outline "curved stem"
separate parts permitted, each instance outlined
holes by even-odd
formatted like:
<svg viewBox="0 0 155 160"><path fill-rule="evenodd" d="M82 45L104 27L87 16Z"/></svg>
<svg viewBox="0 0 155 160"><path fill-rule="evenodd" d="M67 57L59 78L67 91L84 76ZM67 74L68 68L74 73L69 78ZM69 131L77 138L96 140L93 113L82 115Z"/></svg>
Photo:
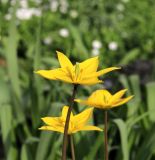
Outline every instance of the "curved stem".
<svg viewBox="0 0 155 160"><path fill-rule="evenodd" d="M66 120L64 131L63 141L62 154L62 160L66 160L66 156L67 144L68 138L67 140L68 135L67 137L68 133L68 130L69 126L70 116L74 102L75 96L77 90L77 86L79 85L74 85L74 86L71 99L70 102L68 111L67 115Z"/></svg>
<svg viewBox="0 0 155 160"><path fill-rule="evenodd" d="M104 153L105 157L105 160L106 160L110 159L108 157L108 112L109 111L105 110L104 115L104 126L105 124L104 131L104 151L105 149Z"/></svg>
<svg viewBox="0 0 155 160"><path fill-rule="evenodd" d="M70 137L70 141L71 149L72 160L75 160L75 154L74 145L73 136L72 135L68 136Z"/></svg>

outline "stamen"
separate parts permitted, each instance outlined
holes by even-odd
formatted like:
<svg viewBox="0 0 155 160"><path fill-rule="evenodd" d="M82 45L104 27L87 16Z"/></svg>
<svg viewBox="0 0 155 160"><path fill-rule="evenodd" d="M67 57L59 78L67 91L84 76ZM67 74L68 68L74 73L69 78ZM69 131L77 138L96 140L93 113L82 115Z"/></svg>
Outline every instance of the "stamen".
<svg viewBox="0 0 155 160"><path fill-rule="evenodd" d="M104 103L107 104L107 100L105 95L103 95Z"/></svg>
<svg viewBox="0 0 155 160"><path fill-rule="evenodd" d="M80 66L78 62L76 62L75 69L75 78L76 82L80 73Z"/></svg>

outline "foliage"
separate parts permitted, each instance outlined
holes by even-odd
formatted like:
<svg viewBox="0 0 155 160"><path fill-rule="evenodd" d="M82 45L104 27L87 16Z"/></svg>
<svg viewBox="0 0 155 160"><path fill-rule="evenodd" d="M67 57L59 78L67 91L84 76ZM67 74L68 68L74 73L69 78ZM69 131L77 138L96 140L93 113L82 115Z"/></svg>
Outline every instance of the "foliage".
<svg viewBox="0 0 155 160"><path fill-rule="evenodd" d="M135 94L134 100L130 102L127 106L110 111L109 139L110 155L110 159L121 160L151 160L155 159L155 133L154 126L155 120L154 116L155 112L154 106L155 102L154 96L155 90L155 79L153 67L155 62L154 51L155 38L154 33L155 23L154 18L155 2L152 0L108 0L110 1L103 0L67 1L68 6L66 13L62 12L62 1L59 1L59 5L56 12L51 11L50 1L45 0L38 4L34 1L29 1L29 7L38 8L42 12L41 16L33 16L28 20L22 20L18 18L16 14L21 5L19 2L12 5L12 1L2 0L0 3L0 27L1 25L0 37L0 134L2 142L1 147L1 156L8 160L14 160L18 159L25 160L51 160L59 160L61 156L62 135L44 132L40 132L38 129L41 125L41 117L48 116L57 116L61 110L61 106L68 105L68 100L71 93L71 85L58 82L48 81L39 77L33 73L34 70L45 69L52 67L58 67L57 61L54 55L56 50L62 51L68 55L74 61L81 61L94 55L93 52L92 42L97 39L102 43L102 47L98 49L100 53L100 58L102 62L101 67L122 65L122 72L116 74L110 82L106 76L104 85L96 85L90 88L89 86L83 87L81 86L77 97L86 98L93 91L102 87L108 88L114 92L121 88L129 88L128 95ZM81 132L74 135L75 149L77 159L91 160L96 159L103 159L103 146L102 141L103 137L103 133L89 133ZM100 111L95 111L93 120L90 123L103 127L103 113ZM62 28L68 29L69 37L60 34ZM77 104L74 110L75 113L84 109ZM115 42L115 48L110 47L110 42ZM11 16L11 20L6 19L8 12ZM48 37L52 42L47 42ZM115 82L118 78L119 83ZM77 13L77 18L74 14Z"/></svg>

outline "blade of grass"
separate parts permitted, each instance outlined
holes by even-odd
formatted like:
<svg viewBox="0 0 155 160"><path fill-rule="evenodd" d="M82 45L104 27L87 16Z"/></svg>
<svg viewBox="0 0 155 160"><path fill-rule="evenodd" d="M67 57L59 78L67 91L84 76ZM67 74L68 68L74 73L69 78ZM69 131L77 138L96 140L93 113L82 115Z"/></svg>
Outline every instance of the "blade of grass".
<svg viewBox="0 0 155 160"><path fill-rule="evenodd" d="M149 118L152 122L155 122L155 118L154 114L151 113L154 111L155 111L155 97L154 99L155 91L155 82L151 82L146 84L147 101L148 111L150 111Z"/></svg>
<svg viewBox="0 0 155 160"><path fill-rule="evenodd" d="M13 129L14 129L12 124L13 120L12 106L10 104L10 96L8 87L6 83L1 80L0 81L0 120L1 132L3 144L5 149L6 159L8 160L14 158L12 159L16 159L17 157L17 149L15 145L15 138Z"/></svg>
<svg viewBox="0 0 155 160"><path fill-rule="evenodd" d="M57 139L51 148L51 151L47 159L48 160L54 159L53 160L55 159L60 159L61 157L61 151L60 147L62 143L63 139L63 135L61 135L57 138L56 136ZM59 158L58 157L58 155L60 155Z"/></svg>
<svg viewBox="0 0 155 160"><path fill-rule="evenodd" d="M88 52L86 48L83 44L80 32L77 28L77 27L74 26L70 24L69 27L72 35L75 42L75 46L77 46L74 48L78 48L78 52L80 52L77 54L82 54L83 56L83 58L87 58L89 56L87 54Z"/></svg>
<svg viewBox="0 0 155 160"><path fill-rule="evenodd" d="M155 153L155 136L154 132L155 134L154 125L153 127L146 135L144 140L143 141L143 142L138 150L137 154L136 152L136 157L133 159L140 160L151 160L152 155Z"/></svg>
<svg viewBox="0 0 155 160"><path fill-rule="evenodd" d="M140 54L139 49L135 48L137 49L133 49L126 54L126 56L124 56L120 62L118 63L122 65L123 63L123 65L127 64L131 61L135 59L139 54L139 52Z"/></svg>
<svg viewBox="0 0 155 160"><path fill-rule="evenodd" d="M3 143L5 148L6 158L8 160L13 159L17 159L18 151L14 144L15 143L15 139L13 131L12 123L13 119L12 115L11 106L8 104L0 104L0 120L2 136Z"/></svg>
<svg viewBox="0 0 155 160"><path fill-rule="evenodd" d="M36 106L31 109L33 124L34 128L36 128L39 122L39 115L41 114L39 114L42 110L42 108L46 106L43 105L44 99L44 98L42 94L43 90L42 86L42 82L39 76L34 74L33 80L32 81L34 82L32 87L34 92L33 92L35 99L35 101L33 97L32 102L32 104ZM34 71L39 69L40 68L41 60L41 54L42 50L41 43L42 27L43 23L43 15L38 19L37 25L39 26L36 28L36 32L35 34L36 38L34 50L33 65L33 69ZM42 13L43 14L42 7L43 6L40 6Z"/></svg>
<svg viewBox="0 0 155 160"><path fill-rule="evenodd" d="M25 144L23 144L21 151L21 158L19 159L24 160L33 160L32 155L32 154L28 148L29 147Z"/></svg>
<svg viewBox="0 0 155 160"><path fill-rule="evenodd" d="M23 121L24 119L24 115L22 111L21 104L21 92L20 88L19 71L18 64L17 49L18 45L19 37L17 30L16 23L16 18L15 14L18 4L17 2L16 6L15 4L13 10L12 18L10 22L8 32L8 36L4 41L5 53L7 64L8 71L9 77L9 79L11 83L11 93L12 93L14 98L12 99L14 103L14 107L17 118L19 122Z"/></svg>
<svg viewBox="0 0 155 160"><path fill-rule="evenodd" d="M10 22L8 32L8 36L4 41L5 53L7 54L5 54L7 62L8 71L9 75L13 90L16 96L20 99L21 93L19 81L19 76L18 78L19 72L18 68L17 51L18 43L19 39L19 35L17 31L16 24L16 18L14 13L13 14L13 16ZM14 11L15 12L16 9L16 7L14 7Z"/></svg>
<svg viewBox="0 0 155 160"><path fill-rule="evenodd" d="M94 145L91 147L88 155L84 157L84 160L94 160L96 157L97 153L99 149L103 144L102 138L103 140L104 138L103 137L103 133L100 133L96 139ZM101 155L104 156L104 155L105 154Z"/></svg>
<svg viewBox="0 0 155 160"><path fill-rule="evenodd" d="M128 141L128 136L126 123L122 120L120 119L115 119L114 122L117 126L119 130L121 139L121 145L123 157L123 160L129 160L129 156Z"/></svg>

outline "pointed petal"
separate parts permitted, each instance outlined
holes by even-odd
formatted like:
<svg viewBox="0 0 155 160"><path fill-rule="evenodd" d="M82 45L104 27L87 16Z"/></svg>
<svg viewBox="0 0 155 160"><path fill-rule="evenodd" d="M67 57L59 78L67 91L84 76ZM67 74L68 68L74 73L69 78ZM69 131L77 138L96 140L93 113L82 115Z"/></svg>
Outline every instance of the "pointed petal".
<svg viewBox="0 0 155 160"><path fill-rule="evenodd" d="M102 106L99 104L95 102L97 101L90 101L86 100L84 101L80 101L82 102L76 101L77 102L78 102L82 104L84 104L91 107L102 109L105 109L103 108L107 106Z"/></svg>
<svg viewBox="0 0 155 160"><path fill-rule="evenodd" d="M78 128L79 128L85 125L90 118L92 114L93 110L93 108L88 108L90 109L87 109L80 113L74 116L73 120L75 123L75 125L76 123Z"/></svg>
<svg viewBox="0 0 155 160"><path fill-rule="evenodd" d="M65 75L60 75L62 76L56 76L56 80L65 81L63 82L70 83L74 83L71 79L71 78Z"/></svg>
<svg viewBox="0 0 155 160"><path fill-rule="evenodd" d="M84 130L82 131L90 131L94 130L98 131L102 131L104 130L100 128L95 126L84 126L78 130L80 131Z"/></svg>
<svg viewBox="0 0 155 160"><path fill-rule="evenodd" d="M49 125L50 126L56 126L60 124L61 123L61 119L58 117L45 117L41 118L45 124Z"/></svg>
<svg viewBox="0 0 155 160"><path fill-rule="evenodd" d="M78 82L79 84L86 85L91 85L101 83L104 81L100 80L99 80L95 78L86 78L88 79L83 79Z"/></svg>
<svg viewBox="0 0 155 160"><path fill-rule="evenodd" d="M74 101L79 103L83 103L84 100L76 99L74 99Z"/></svg>
<svg viewBox="0 0 155 160"><path fill-rule="evenodd" d="M65 71L60 68L52 70L41 70L34 72L44 77L45 78L52 80L59 80L64 81L68 83L73 83L73 82L69 76L64 72Z"/></svg>
<svg viewBox="0 0 155 160"><path fill-rule="evenodd" d="M70 106L64 106L62 110L62 117L65 121L67 116L67 115L69 107ZM72 111L71 114L70 119L72 119L73 115Z"/></svg>
<svg viewBox="0 0 155 160"><path fill-rule="evenodd" d="M63 127L55 127L57 128L50 126L43 126L38 129L40 130L44 130L51 131L55 131L59 132L64 133L64 131Z"/></svg>
<svg viewBox="0 0 155 160"><path fill-rule="evenodd" d="M91 101L78 99L75 99L74 101L81 104L90 106L91 107L97 107L96 103Z"/></svg>
<svg viewBox="0 0 155 160"><path fill-rule="evenodd" d="M45 78L53 80L56 80L56 75L58 74L59 70L60 69L56 69L52 70L43 70L35 71L35 73L40 75Z"/></svg>
<svg viewBox="0 0 155 160"><path fill-rule="evenodd" d="M83 104L89 105L87 100L74 99L75 102Z"/></svg>
<svg viewBox="0 0 155 160"><path fill-rule="evenodd" d="M69 107L68 106L64 106L62 110L62 118L66 119Z"/></svg>
<svg viewBox="0 0 155 160"><path fill-rule="evenodd" d="M122 100L117 103L113 104L112 108L113 107L116 107L122 105L126 103L133 98L133 96L129 96L129 97L121 99Z"/></svg>
<svg viewBox="0 0 155 160"><path fill-rule="evenodd" d="M63 68L67 68L72 69L73 67L73 66L70 60L62 53L58 51L56 51L57 53L58 59L61 67Z"/></svg>
<svg viewBox="0 0 155 160"><path fill-rule="evenodd" d="M110 100L110 102L108 103L112 104L116 102L124 95L127 90L128 89L124 89L122 90L121 90L114 94Z"/></svg>
<svg viewBox="0 0 155 160"><path fill-rule="evenodd" d="M84 71L82 72L89 74L87 73L92 73L97 71L98 66L99 62L98 57L99 56L88 59L83 62L80 63L80 69Z"/></svg>
<svg viewBox="0 0 155 160"><path fill-rule="evenodd" d="M103 69L89 76L96 76L97 77L112 71L114 70L121 69L120 67L112 67L104 69Z"/></svg>

